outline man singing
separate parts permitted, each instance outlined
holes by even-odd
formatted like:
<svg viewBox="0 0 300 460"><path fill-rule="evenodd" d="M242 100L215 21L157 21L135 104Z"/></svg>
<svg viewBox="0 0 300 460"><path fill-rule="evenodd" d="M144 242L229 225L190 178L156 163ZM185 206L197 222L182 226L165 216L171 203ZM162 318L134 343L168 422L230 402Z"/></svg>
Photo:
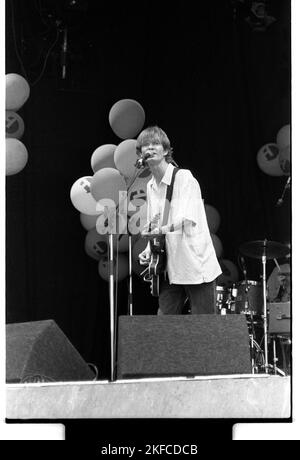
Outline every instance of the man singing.
<svg viewBox="0 0 300 460"><path fill-rule="evenodd" d="M147 185L147 228L151 222L151 233L165 235L167 263L165 275L162 280L160 286L158 314L181 314L187 297L189 300L192 314L214 314L216 307L216 279L222 272L216 256L209 230L199 184L188 169L179 169L175 177L173 191L167 224L162 226L167 188L171 183L174 168L170 142L165 132L157 126L147 128L140 133L137 140L137 151L151 170L152 176ZM151 256L150 242L145 249L139 256L140 262L143 266L149 264Z"/></svg>

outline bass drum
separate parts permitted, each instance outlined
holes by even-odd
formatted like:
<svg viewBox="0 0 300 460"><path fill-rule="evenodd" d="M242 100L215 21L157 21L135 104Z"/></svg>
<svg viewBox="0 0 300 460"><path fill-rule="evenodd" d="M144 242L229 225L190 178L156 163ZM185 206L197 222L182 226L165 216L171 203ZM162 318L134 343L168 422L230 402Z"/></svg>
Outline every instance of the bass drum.
<svg viewBox="0 0 300 460"><path fill-rule="evenodd" d="M255 281L249 280L245 281L245 280L236 284L235 312L239 314L259 315L263 315L263 288L262 283Z"/></svg>

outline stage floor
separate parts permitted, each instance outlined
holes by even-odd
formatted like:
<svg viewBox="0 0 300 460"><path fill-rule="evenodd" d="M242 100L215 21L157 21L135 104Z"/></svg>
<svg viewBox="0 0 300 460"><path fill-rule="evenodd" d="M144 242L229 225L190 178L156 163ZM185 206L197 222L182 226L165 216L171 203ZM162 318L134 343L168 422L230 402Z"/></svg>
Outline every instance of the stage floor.
<svg viewBox="0 0 300 460"><path fill-rule="evenodd" d="M288 419L291 415L291 378L273 375L261 374L254 375L211 376L188 378L183 377L173 378L165 378L118 380L114 382L104 381L64 382L20 384L6 384L6 418L27 420L32 419L58 419L137 418L219 418Z"/></svg>

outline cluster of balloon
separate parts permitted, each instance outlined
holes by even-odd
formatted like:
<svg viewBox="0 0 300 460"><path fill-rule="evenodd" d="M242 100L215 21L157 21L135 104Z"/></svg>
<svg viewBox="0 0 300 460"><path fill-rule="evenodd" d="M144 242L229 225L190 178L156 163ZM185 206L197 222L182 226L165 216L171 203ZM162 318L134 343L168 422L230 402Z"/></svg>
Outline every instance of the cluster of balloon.
<svg viewBox="0 0 300 460"><path fill-rule="evenodd" d="M223 247L222 243L220 239L216 234L219 228L221 220L220 215L216 208L211 205L207 204L204 205L206 214L207 222L211 236L212 241L214 246L217 257L220 258L222 255L223 251Z"/></svg>
<svg viewBox="0 0 300 460"><path fill-rule="evenodd" d="M277 133L276 142L266 144L261 147L257 154L257 162L260 169L265 173L271 176L277 176L290 175L291 171L290 140L291 142L290 125L288 124L282 127Z"/></svg>
<svg viewBox="0 0 300 460"><path fill-rule="evenodd" d="M10 73L5 75L6 89L6 98L5 102L6 108L6 175L8 176L16 174L23 170L28 161L28 153L27 149L21 140L25 130L23 118L16 112L22 108L22 107L28 99L30 94L30 86L24 77L15 73Z"/></svg>
<svg viewBox="0 0 300 460"><path fill-rule="evenodd" d="M113 234L114 263L113 263L115 279L117 283L129 275L129 264L127 252L129 251L129 232L133 237L133 257L136 258L134 248L139 240L139 245L144 244L144 239L141 239L140 234L146 222L146 187L151 175L149 169L142 169L136 178L136 139L133 138L142 130L145 120L145 113L143 108L137 101L130 99L122 99L114 104L110 109L108 118L111 129L122 141L117 144L103 144L96 148L91 156L90 162L93 175L81 177L75 181L71 188L70 195L72 204L80 213L80 221L86 232L84 247L87 255L98 262L98 271L101 278L108 281L110 264L108 259L109 239L108 235ZM133 260L134 268L138 260Z"/></svg>
<svg viewBox="0 0 300 460"><path fill-rule="evenodd" d="M217 278L217 284L221 286L228 286L239 279L239 274L238 269L235 264L231 261L227 259L222 258L223 254L223 247L222 243L220 239L216 234L219 228L221 220L220 215L216 208L208 204L205 204L206 217L212 240L218 260L222 270L222 274Z"/></svg>
<svg viewBox="0 0 300 460"><path fill-rule="evenodd" d="M217 279L217 284L220 286L226 286L228 287L239 280L239 272L237 266L231 261L227 259L220 259L219 262L222 272L222 273Z"/></svg>

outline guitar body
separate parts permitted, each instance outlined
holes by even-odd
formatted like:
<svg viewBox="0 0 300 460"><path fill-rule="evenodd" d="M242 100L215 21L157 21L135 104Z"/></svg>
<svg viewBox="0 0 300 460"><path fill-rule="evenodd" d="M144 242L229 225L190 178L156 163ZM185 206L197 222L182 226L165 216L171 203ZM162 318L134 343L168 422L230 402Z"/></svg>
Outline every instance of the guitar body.
<svg viewBox="0 0 300 460"><path fill-rule="evenodd" d="M149 224L148 229L148 233L143 233L143 237L148 238L150 242L151 256L149 266L140 274L144 276L144 281L151 282L151 294L156 297L159 296L159 288L160 276L164 274L166 267L165 234L159 233L151 233L151 231L156 230L167 224L172 196L175 177L179 169L178 167L173 169L171 183L167 187L165 204L162 221L160 225L160 213L155 215Z"/></svg>
<svg viewBox="0 0 300 460"><path fill-rule="evenodd" d="M150 241L151 254L151 258L145 274L145 270L143 273L145 281L150 282L151 294L156 297L160 296L159 295L160 283L160 275L162 275L165 269L165 239L164 235L153 235L149 236L147 235Z"/></svg>
<svg viewBox="0 0 300 460"><path fill-rule="evenodd" d="M160 277L157 271L157 267L159 266L160 262L160 255L158 254L152 254L148 269L148 276L151 284L150 289L151 289L151 293L154 297L158 297L159 295L159 285Z"/></svg>

